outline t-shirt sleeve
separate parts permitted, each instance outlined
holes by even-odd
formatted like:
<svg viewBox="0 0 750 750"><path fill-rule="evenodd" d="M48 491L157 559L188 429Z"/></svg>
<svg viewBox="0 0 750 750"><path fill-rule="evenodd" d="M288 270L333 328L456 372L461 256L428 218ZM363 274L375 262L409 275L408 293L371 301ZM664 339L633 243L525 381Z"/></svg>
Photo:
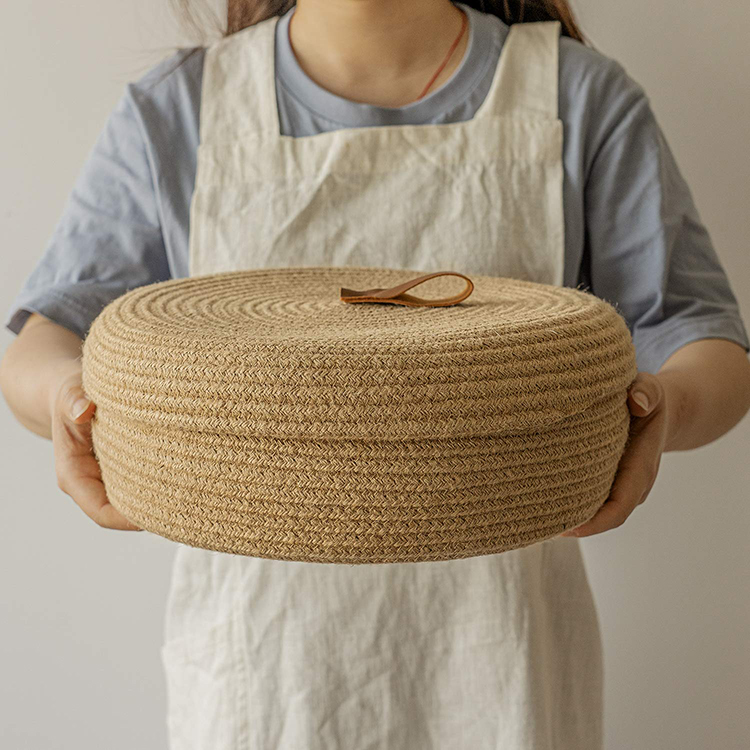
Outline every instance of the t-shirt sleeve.
<svg viewBox="0 0 750 750"><path fill-rule="evenodd" d="M586 233L584 254L590 265L590 291L615 305L628 323L635 345L638 369L656 373L672 352L694 340L712 337L730 339L750 351L747 331L727 275L643 88L616 61L612 61L608 87L598 106L604 113L599 122L599 141L588 159L584 194Z"/></svg>
<svg viewBox="0 0 750 750"><path fill-rule="evenodd" d="M50 241L16 296L6 314L5 327L17 335L32 311L36 312L76 333L83 340L94 319L108 303L132 288L171 278L164 244L148 149L132 98L129 84L104 126L79 173Z"/></svg>

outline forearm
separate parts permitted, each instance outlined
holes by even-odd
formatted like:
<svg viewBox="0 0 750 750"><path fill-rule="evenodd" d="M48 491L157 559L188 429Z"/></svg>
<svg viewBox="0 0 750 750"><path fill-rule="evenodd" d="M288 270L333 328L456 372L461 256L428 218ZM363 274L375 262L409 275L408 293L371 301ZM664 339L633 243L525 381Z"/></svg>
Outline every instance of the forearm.
<svg viewBox="0 0 750 750"><path fill-rule="evenodd" d="M8 347L0 363L0 389L13 414L24 427L41 436L51 440L51 411L50 407L51 391L55 383L80 367L82 341L75 333L34 313L27 321L21 331Z"/></svg>
<svg viewBox="0 0 750 750"><path fill-rule="evenodd" d="M715 440L733 428L750 409L750 362L741 346L729 340L715 338L697 340L677 350L664 364L657 374L667 389L670 426L666 451L688 450L702 446Z"/></svg>

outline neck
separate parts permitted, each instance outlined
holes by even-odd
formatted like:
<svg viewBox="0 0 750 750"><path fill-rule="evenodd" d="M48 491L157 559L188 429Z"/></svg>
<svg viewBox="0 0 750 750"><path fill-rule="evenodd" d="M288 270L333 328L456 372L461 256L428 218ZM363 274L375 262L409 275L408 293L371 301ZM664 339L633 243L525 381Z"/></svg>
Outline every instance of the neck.
<svg viewBox="0 0 750 750"><path fill-rule="evenodd" d="M297 0L290 29L290 39L298 62L308 76L324 88L344 98L384 106L396 107L415 100L443 61L461 29L462 11L450 0ZM468 45L468 27L447 64L431 87L430 92L448 79L459 65Z"/></svg>

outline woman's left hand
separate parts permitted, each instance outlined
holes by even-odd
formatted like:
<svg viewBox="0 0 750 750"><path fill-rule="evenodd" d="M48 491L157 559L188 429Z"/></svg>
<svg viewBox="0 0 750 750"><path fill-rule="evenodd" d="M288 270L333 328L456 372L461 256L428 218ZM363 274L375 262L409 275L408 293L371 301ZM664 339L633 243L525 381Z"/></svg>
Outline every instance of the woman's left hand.
<svg viewBox="0 0 750 750"><path fill-rule="evenodd" d="M645 501L655 481L668 437L669 422L668 415L670 391L656 374L639 371L635 380L628 390L627 402L631 413L636 419L631 418L630 441L621 458L608 498L592 518L577 527L561 533L561 536L590 536L622 525L636 507ZM646 408L635 400L644 394L648 402Z"/></svg>

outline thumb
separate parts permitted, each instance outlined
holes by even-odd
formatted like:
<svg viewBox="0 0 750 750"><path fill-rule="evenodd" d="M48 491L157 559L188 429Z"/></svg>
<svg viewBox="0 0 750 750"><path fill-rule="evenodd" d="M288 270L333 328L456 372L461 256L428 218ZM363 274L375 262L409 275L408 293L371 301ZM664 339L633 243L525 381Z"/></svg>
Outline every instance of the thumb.
<svg viewBox="0 0 750 750"><path fill-rule="evenodd" d="M636 378L630 387L629 392L629 400L632 412L637 416L644 416L652 412L658 404L661 399L661 389L660 384L656 376L650 373L639 372Z"/></svg>
<svg viewBox="0 0 750 750"><path fill-rule="evenodd" d="M67 408L69 417L74 421L85 421L84 414L87 418L91 416L93 403L86 395L81 386L72 386L66 397Z"/></svg>

